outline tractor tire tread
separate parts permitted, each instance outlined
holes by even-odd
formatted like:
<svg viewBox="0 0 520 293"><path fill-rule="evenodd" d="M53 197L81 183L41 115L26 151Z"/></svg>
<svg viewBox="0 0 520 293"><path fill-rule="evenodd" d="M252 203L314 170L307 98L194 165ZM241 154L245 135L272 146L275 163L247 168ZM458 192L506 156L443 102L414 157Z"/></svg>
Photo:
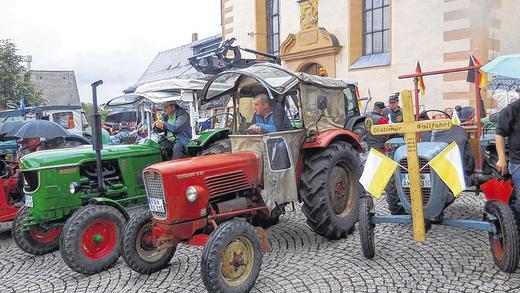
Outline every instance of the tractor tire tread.
<svg viewBox="0 0 520 293"><path fill-rule="evenodd" d="M361 165L358 158L358 154L351 145L346 142L340 141L332 143L325 149L319 151L307 157L304 161L304 170L302 174L302 184L300 190L300 197L303 203L302 210L307 219L307 223L316 233L329 239L339 239L345 237L353 231L354 226L358 219L358 210L359 200L356 198L356 205L352 210L352 214L341 220L337 219L334 213L328 203L328 192L329 174L334 166L344 158L343 162L347 167L349 172L352 176L352 184L357 184L361 171ZM358 194L350 194L349 196L358 196Z"/></svg>
<svg viewBox="0 0 520 293"><path fill-rule="evenodd" d="M121 235L126 222L124 216L116 209L107 205L89 204L76 211L67 221L63 229L60 239L60 251L63 260L68 267L75 271L86 275L90 275L98 273L111 267L115 264L120 255L122 243L122 239ZM118 242L116 244L116 253L111 256L107 257L108 261L102 261L100 260L92 261L87 265L81 262L78 255L79 251L79 244L83 226L82 224L100 214L101 213L105 213L112 214L120 222Z"/></svg>
<svg viewBox="0 0 520 293"><path fill-rule="evenodd" d="M137 235L142 227L146 224L147 221L151 221L152 217L151 211L147 210L137 214L130 219L125 228L123 236L123 240L122 255L125 262L132 270L142 274L150 274L158 271L166 267L175 254L176 247L169 248L163 257L159 260L153 263L148 263L140 258L136 251L136 241Z"/></svg>
<svg viewBox="0 0 520 293"><path fill-rule="evenodd" d="M252 226L248 222L237 220L231 220L220 225L210 236L202 252L201 261L201 273L203 282L209 293L248 292L253 286L259 274L262 263L262 257L263 253L261 249L261 241L258 235ZM237 288L227 287L221 282L221 269L220 264L221 260L219 258L223 255L223 251L226 246L233 238L229 239L232 234L238 234L245 235L251 240L255 254L255 262L250 275L254 276Z"/></svg>
<svg viewBox="0 0 520 293"><path fill-rule="evenodd" d="M30 237L27 232L23 230L24 220L29 214L29 211L27 207L22 207L18 212L15 217L12 224L12 234L15 244L22 250L30 254L35 255L43 255L48 253L53 252L59 249L59 237L53 241L49 243L45 244L32 244L28 237Z"/></svg>

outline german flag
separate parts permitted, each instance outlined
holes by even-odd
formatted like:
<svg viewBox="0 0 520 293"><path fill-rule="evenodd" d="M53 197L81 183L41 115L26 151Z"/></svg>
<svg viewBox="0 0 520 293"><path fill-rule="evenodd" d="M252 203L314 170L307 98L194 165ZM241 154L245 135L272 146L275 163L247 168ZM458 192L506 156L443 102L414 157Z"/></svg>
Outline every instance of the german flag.
<svg viewBox="0 0 520 293"><path fill-rule="evenodd" d="M422 96L426 95L425 94L425 86L423 78L423 76L418 76L418 84L419 90ZM419 61L417 61L416 70L416 74L422 74L421 66L420 65Z"/></svg>
<svg viewBox="0 0 520 293"><path fill-rule="evenodd" d="M487 86L487 74L479 69L479 78L477 81L476 78L475 70L468 70L467 78L467 82L475 83L477 87L484 88ZM481 64L477 58L472 54L470 54L469 67L476 66L480 66Z"/></svg>

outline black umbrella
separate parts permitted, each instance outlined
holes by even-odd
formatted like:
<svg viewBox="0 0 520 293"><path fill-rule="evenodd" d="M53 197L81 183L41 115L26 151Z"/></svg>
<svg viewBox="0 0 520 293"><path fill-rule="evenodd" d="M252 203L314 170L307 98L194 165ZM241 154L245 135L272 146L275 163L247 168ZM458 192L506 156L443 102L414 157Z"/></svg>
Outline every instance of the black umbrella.
<svg viewBox="0 0 520 293"><path fill-rule="evenodd" d="M17 121L10 121L2 123L0 123L0 141L6 141L10 140L17 139L16 135L15 135L20 128L28 121L24 120L19 120Z"/></svg>
<svg viewBox="0 0 520 293"><path fill-rule="evenodd" d="M13 135L19 138L47 138L66 137L70 134L60 125L54 122L49 121L45 120L29 120Z"/></svg>

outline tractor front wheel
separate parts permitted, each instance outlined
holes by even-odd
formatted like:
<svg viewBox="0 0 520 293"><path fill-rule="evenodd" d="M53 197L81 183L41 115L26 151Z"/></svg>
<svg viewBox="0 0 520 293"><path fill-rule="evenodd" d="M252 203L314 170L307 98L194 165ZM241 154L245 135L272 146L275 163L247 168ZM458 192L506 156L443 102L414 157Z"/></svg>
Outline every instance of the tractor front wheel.
<svg viewBox="0 0 520 293"><path fill-rule="evenodd" d="M261 241L254 227L246 222L237 220L231 220L220 225L210 236L207 243L202 252L201 268L202 280L208 292L249 292L258 278L262 262L263 253L261 249Z"/></svg>
<svg viewBox="0 0 520 293"><path fill-rule="evenodd" d="M302 186L300 190L300 196L303 202L302 210L307 219L307 224L317 233L329 239L339 239L351 233L358 219L359 191L358 181L360 176L361 166L357 153L349 143L341 141L334 142L327 148L311 155L305 159L305 167L302 177Z"/></svg>
<svg viewBox="0 0 520 293"><path fill-rule="evenodd" d="M122 255L125 262L130 268L139 273L144 274L150 274L158 271L166 267L174 255L176 247L157 249L155 246L156 237L152 234L152 215L150 211L146 210L135 215L130 219L124 231L123 244L123 251Z"/></svg>
<svg viewBox="0 0 520 293"><path fill-rule="evenodd" d="M126 222L125 218L116 208L105 205L96 205L92 204L84 207L73 214L66 223L63 229L63 233L60 243L60 249L63 260L71 269L77 272L88 275L98 273L113 266L119 257L121 251L123 230Z"/></svg>
<svg viewBox="0 0 520 293"><path fill-rule="evenodd" d="M44 228L39 225L32 225L28 230L24 230L24 221L29 215L29 211L27 207L22 207L18 212L13 222L12 229L12 235L17 246L25 252L35 255L43 255L54 251L59 248L59 239L62 229L61 227L48 228Z"/></svg>
<svg viewBox="0 0 520 293"><path fill-rule="evenodd" d="M367 258L373 258L375 254L375 250L374 231L375 226L371 220L371 215L373 207L373 199L369 196L365 195L360 199L359 218L359 228L360 240L362 248L363 255Z"/></svg>
<svg viewBox="0 0 520 293"><path fill-rule="evenodd" d="M392 176L389 181L385 189L386 194L385 198L388 205L389 212L393 215L402 215L406 214L406 211L402 205L397 190L396 182L394 176Z"/></svg>
<svg viewBox="0 0 520 293"><path fill-rule="evenodd" d="M514 272L517 268L519 263L519 237L517 228L515 222L514 216L510 208L506 204L496 201L487 201L484 207L485 215L486 219L494 224L496 228L496 233L489 233L489 238L491 249L495 263L499 269L505 272L510 273Z"/></svg>

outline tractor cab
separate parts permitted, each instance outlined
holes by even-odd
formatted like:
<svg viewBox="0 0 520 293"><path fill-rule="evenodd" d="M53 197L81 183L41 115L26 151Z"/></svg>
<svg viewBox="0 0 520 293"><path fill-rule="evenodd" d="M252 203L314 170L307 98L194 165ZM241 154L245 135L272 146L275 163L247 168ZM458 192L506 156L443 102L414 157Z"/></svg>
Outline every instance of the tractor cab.
<svg viewBox="0 0 520 293"><path fill-rule="evenodd" d="M300 183L295 172L301 172L302 166L300 151L305 142L313 141L318 133L331 129L340 129L344 127L352 98L355 94L356 82L347 83L340 80L309 75L302 73L294 73L280 66L272 64L263 64L236 71L228 71L217 76L206 84L204 95L205 102L221 99L221 95L230 96L233 107L233 126L230 135L232 153L244 151L254 152L258 156L260 169L258 174L262 188L261 194L264 202L270 210L276 209L277 205L298 200L297 190ZM268 96L274 123L273 131L252 132L251 127L255 125L255 103L255 98L262 94ZM231 86L224 91L215 87L215 82L220 87L223 83Z"/></svg>

